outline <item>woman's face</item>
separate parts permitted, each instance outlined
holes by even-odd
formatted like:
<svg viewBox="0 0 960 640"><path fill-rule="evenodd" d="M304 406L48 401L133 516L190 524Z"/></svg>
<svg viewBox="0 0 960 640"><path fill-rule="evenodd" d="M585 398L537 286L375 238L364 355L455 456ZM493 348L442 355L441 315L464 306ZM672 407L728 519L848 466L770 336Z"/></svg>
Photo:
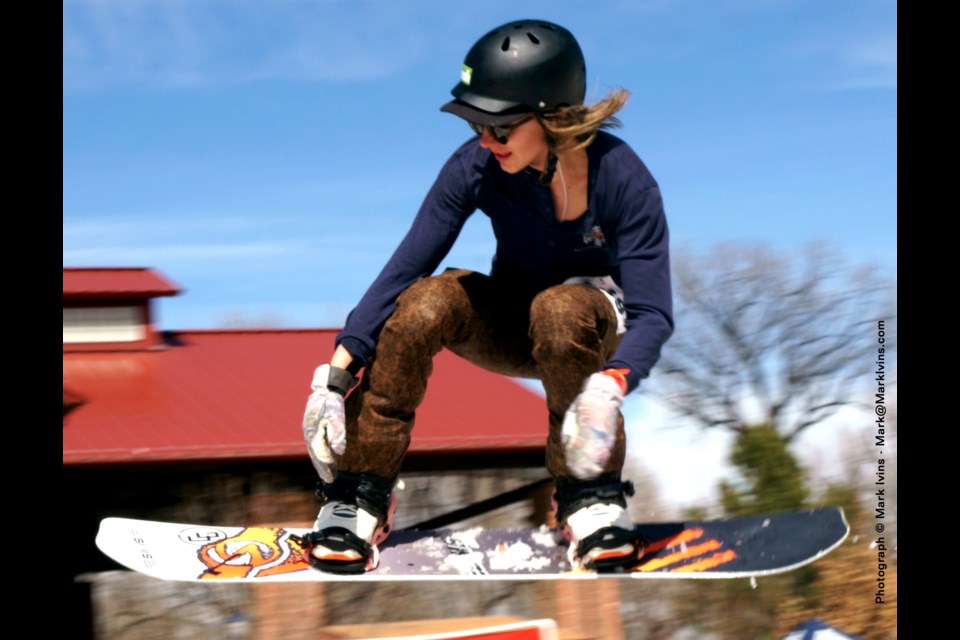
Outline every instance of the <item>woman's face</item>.
<svg viewBox="0 0 960 640"><path fill-rule="evenodd" d="M502 144L493 137L488 129L484 129L479 142L480 146L491 151L504 171L511 174L517 173L529 166L538 170L544 170L548 154L548 148L544 131L535 117L531 118L510 131L507 141Z"/></svg>

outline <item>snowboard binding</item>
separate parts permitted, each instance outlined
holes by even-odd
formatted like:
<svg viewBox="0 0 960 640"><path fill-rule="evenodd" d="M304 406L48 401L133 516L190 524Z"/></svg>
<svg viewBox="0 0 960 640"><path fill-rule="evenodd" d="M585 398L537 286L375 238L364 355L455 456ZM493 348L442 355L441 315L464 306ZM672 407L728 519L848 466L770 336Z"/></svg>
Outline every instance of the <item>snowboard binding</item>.
<svg viewBox="0 0 960 640"><path fill-rule="evenodd" d="M304 551L309 564L315 569L332 574L351 575L362 574L370 568L375 568L379 561L379 553L377 547L371 544L348 529L341 527L334 527L312 532L294 538ZM323 558L316 557L313 552L316 547L324 548L325 554Z"/></svg>
<svg viewBox="0 0 960 640"><path fill-rule="evenodd" d="M627 529L612 526L599 529L592 534L580 540L573 551L573 555L580 560L584 568L601 573L615 572L629 569L636 566L644 554L644 547L648 542L636 528ZM632 547L635 551L626 553L622 550L628 546Z"/></svg>
<svg viewBox="0 0 960 640"><path fill-rule="evenodd" d="M376 476L341 472L333 483L320 482L317 493L321 503L321 508L312 531L297 537L311 567L328 573L354 575L375 569L379 563L379 544L387 538L392 528L392 517L397 503L392 482Z"/></svg>
<svg viewBox="0 0 960 640"><path fill-rule="evenodd" d="M569 542L568 558L572 566L598 572L611 572L635 567L643 555L646 541L632 522L626 511L626 497L635 494L633 483L621 481L618 474L603 474L595 480L583 481L572 478L557 478L554 498L557 520L561 524L562 532Z"/></svg>

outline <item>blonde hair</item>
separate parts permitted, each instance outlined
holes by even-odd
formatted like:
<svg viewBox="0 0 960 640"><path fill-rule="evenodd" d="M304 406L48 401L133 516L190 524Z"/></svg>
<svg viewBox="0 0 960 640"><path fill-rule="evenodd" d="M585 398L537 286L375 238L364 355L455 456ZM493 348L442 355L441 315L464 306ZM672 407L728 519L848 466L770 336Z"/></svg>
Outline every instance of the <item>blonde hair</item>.
<svg viewBox="0 0 960 640"><path fill-rule="evenodd" d="M545 114L537 114L537 118L545 131L552 147L560 151L570 151L585 148L592 143L598 130L619 127L622 123L614 116L628 101L630 94L624 89L615 89L600 101L591 105L580 105L564 107Z"/></svg>

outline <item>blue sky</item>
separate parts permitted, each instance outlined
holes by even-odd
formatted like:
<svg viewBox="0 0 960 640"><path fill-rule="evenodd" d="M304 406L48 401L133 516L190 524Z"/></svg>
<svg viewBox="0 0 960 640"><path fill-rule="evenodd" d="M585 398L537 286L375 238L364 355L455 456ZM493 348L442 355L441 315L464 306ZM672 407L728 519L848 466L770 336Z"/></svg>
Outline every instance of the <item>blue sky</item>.
<svg viewBox="0 0 960 640"><path fill-rule="evenodd" d="M154 267L186 289L182 296L159 303L160 324L167 329L217 328L239 318L290 327L339 326L402 236L443 161L470 133L463 121L438 111L456 82L465 52L482 33L508 20L537 16L563 24L578 37L588 62L588 101L620 86L633 92L619 134L641 155L661 185L675 248L703 249L723 241L746 240L788 250L810 241L827 241L856 263L872 263L896 273L897 126L897 4L888 0L645 0L529 2L525 0L470 2L359 0L63 0L63 265ZM486 270L493 251L492 236L482 214L474 216L444 265Z"/></svg>

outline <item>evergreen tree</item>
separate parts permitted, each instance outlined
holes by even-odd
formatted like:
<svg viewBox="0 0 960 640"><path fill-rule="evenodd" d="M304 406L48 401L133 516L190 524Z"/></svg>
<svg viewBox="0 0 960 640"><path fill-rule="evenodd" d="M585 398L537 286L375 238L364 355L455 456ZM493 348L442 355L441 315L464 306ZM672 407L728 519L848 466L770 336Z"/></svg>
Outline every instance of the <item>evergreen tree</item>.
<svg viewBox="0 0 960 640"><path fill-rule="evenodd" d="M722 481L720 486L722 507L728 516L750 515L802 508L808 495L804 472L796 458L789 450L787 439L779 433L773 425L769 423L744 427L739 431L729 459L740 474L739 482Z"/></svg>

